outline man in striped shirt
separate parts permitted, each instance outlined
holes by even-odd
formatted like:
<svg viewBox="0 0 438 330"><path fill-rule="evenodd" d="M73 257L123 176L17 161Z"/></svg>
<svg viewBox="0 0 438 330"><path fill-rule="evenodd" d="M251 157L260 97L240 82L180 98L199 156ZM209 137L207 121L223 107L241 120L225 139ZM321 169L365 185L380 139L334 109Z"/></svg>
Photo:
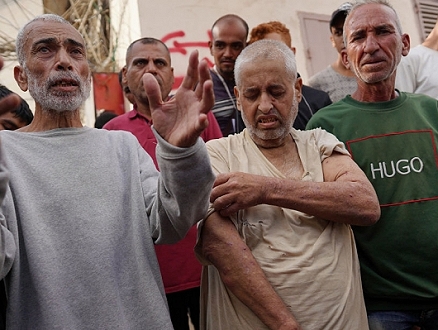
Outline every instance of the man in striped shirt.
<svg viewBox="0 0 438 330"><path fill-rule="evenodd" d="M246 45L249 30L248 25L241 17L232 14L228 14L217 19L211 28L212 39L209 44L211 54L214 58L215 65L210 71L214 87L215 100L215 104L212 110L220 126L223 136L241 132L245 127L240 114L236 106L236 100L234 94L234 88L235 84L234 75L234 67L236 59Z"/></svg>

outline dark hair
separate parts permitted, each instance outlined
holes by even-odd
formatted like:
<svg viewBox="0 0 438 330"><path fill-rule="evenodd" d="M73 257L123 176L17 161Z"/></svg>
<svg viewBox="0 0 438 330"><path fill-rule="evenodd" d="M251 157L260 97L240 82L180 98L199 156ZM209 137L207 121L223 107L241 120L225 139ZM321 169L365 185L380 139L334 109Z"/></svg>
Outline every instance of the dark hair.
<svg viewBox="0 0 438 330"><path fill-rule="evenodd" d="M139 42L143 44L162 44L165 48L169 54L169 58L170 56L170 52L166 44L164 43L160 40L155 38L149 37L143 37L132 42L128 47L126 53L126 58L127 58L134 44L139 43Z"/></svg>
<svg viewBox="0 0 438 330"><path fill-rule="evenodd" d="M105 110L97 116L94 127L100 129L109 121L114 118L117 117L117 114L112 111L106 110Z"/></svg>
<svg viewBox="0 0 438 330"><path fill-rule="evenodd" d="M30 124L34 117L32 112L28 104L24 99L20 97L21 101L19 106L11 111L14 115L14 117L18 118L24 122L26 123L26 125ZM13 92L5 86L0 84L0 99L1 99L11 94L13 94Z"/></svg>

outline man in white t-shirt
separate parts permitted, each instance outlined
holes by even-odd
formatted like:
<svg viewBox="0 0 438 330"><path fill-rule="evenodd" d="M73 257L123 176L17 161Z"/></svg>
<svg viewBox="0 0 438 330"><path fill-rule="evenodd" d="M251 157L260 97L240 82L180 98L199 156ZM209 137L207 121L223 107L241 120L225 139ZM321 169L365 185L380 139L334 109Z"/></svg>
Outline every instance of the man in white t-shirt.
<svg viewBox="0 0 438 330"><path fill-rule="evenodd" d="M438 19L433 29L423 43L411 49L408 55L403 57L397 68L396 81L395 87L401 91L415 93L425 94L431 97L438 99L438 76L436 73L438 70Z"/></svg>

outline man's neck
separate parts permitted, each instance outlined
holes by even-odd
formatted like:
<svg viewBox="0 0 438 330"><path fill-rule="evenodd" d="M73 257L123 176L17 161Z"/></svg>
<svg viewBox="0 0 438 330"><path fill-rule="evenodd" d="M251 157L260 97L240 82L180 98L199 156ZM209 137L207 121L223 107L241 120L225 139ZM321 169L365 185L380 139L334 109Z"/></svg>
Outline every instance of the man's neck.
<svg viewBox="0 0 438 330"><path fill-rule="evenodd" d="M225 74L219 70L218 70L217 66L214 66L213 70L225 81L228 82L234 82L234 73L229 73Z"/></svg>
<svg viewBox="0 0 438 330"><path fill-rule="evenodd" d="M35 132L46 131L59 128L79 128L84 127L80 119L80 110L68 111L59 112L54 110L44 110L37 104L35 108L35 114L34 118L30 124L20 129L20 131L27 132Z"/></svg>
<svg viewBox="0 0 438 330"><path fill-rule="evenodd" d="M352 98L360 102L367 102L371 103L376 102L384 102L389 101L395 99L398 95L395 90L394 83L391 84L382 82L383 83L371 84L365 84L362 82L358 82L358 89L353 93L351 95Z"/></svg>
<svg viewBox="0 0 438 330"><path fill-rule="evenodd" d="M136 108L137 112L138 112L144 116L149 120L151 120L152 119L151 114L150 108L149 105L148 105L137 103L137 107Z"/></svg>
<svg viewBox="0 0 438 330"><path fill-rule="evenodd" d="M354 77L354 73L349 69L344 66L341 56L338 56L337 60L333 63L331 65L332 69L343 76L350 77Z"/></svg>

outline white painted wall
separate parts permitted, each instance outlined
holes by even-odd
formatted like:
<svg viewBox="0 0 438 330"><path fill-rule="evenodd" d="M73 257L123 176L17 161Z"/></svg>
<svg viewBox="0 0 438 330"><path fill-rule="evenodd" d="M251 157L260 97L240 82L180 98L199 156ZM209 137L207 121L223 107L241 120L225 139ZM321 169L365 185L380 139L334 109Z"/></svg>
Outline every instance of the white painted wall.
<svg viewBox="0 0 438 330"><path fill-rule="evenodd" d="M184 31L184 36L175 38L176 42L208 42L208 31L215 20L225 14L232 13L240 16L247 21L250 29L260 23L275 20L281 21L290 29L292 36L292 42L296 49L297 62L299 71L305 82L308 78L305 62L305 53L299 21L298 12L305 12L329 15L345 1L339 0L295 0L291 1L283 0L243 0L239 1L231 0L168 0L158 3L147 0L139 0L139 12L142 36L149 36L161 39L168 34L177 31ZM418 28L413 8L412 0L393 0L392 4L400 16L405 31L413 31L411 38L412 44L415 45L419 43ZM185 71L188 55L179 53L173 51L172 58L176 76L183 75ZM208 48L202 47L186 47L187 51L198 48L202 57L206 57L213 61ZM171 47L173 43L169 41L165 44Z"/></svg>
<svg viewBox="0 0 438 330"><path fill-rule="evenodd" d="M246 20L250 28L260 23L275 20L281 21L291 30L293 44L297 50L296 56L299 70L305 82L308 78L304 46L301 33L298 12L305 12L325 15L329 16L344 1L340 0L288 0L274 0L268 1L262 0L167 0L163 1L141 0L111 0L111 6L113 27L118 33L116 58L119 58L120 67L124 65L125 52L128 45L140 37L148 36L162 39L170 34L175 33L176 37L168 39L166 43L172 51L172 59L176 77L182 77L185 73L189 54L193 49L198 49L201 56L213 61L206 44L209 39L209 31L213 22L222 15L232 13L239 15ZM42 13L42 0L0 0L0 33L8 35L14 39L20 27L33 17ZM392 3L400 17L404 31L411 35L411 45L415 46L421 42L416 15L413 9L413 0L393 0ZM0 73L0 81L21 95L33 106L33 102L29 94L21 92L13 78L13 68L16 62L6 62L4 68ZM94 126L94 111L93 100L89 99L86 105L86 115L83 122L89 126Z"/></svg>

